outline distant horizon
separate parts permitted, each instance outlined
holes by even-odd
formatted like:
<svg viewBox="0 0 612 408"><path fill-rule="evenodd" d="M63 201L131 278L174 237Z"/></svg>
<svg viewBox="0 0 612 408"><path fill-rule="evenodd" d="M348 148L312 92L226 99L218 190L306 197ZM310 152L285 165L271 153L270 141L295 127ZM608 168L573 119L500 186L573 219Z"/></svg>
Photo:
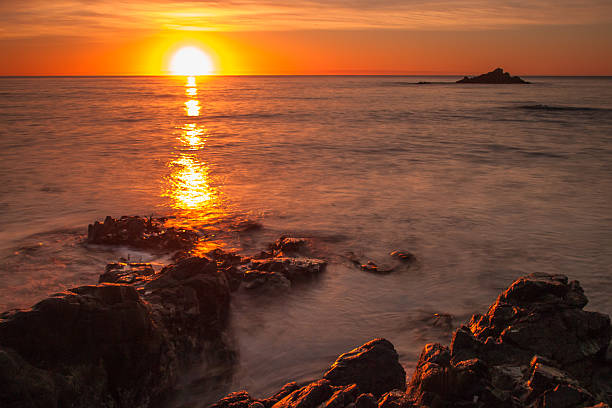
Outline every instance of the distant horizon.
<svg viewBox="0 0 612 408"><path fill-rule="evenodd" d="M86 78L107 77L188 77L192 76L197 77L339 77L343 76L350 77L449 77L447 78L481 75L479 74L382 74L376 74L371 74L221 74L199 75L184 75L162 74L98 74L90 75L68 74L1 74L0 78L43 78L54 77L61 78L82 77ZM606 75L581 75L577 74L571 75L543 74L518 74L510 73L511 75L523 77L562 78L612 78L612 74Z"/></svg>

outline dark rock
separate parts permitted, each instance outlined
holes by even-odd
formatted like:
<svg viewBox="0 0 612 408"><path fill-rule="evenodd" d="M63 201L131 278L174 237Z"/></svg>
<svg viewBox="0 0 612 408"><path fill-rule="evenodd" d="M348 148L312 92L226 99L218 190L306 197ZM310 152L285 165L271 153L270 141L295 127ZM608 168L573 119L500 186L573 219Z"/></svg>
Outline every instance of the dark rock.
<svg viewBox="0 0 612 408"><path fill-rule="evenodd" d="M113 245L120 245L149 250L162 251L183 251L192 249L195 245L199 238L198 234L192 230L164 226L165 219L143 218L136 216L124 216L118 219L107 216L103 223L97 222L89 225L87 242L92 244Z"/></svg>
<svg viewBox="0 0 612 408"><path fill-rule="evenodd" d="M406 383L406 374L398 359L398 355L391 343L384 339L375 339L353 350L338 357L329 370L325 373L324 378L330 381L333 386L356 384L362 392L369 393L379 396L393 389L405 389Z"/></svg>
<svg viewBox="0 0 612 408"><path fill-rule="evenodd" d="M291 382L284 385L281 390L272 396L266 399L260 401L264 406L265 408L269 408L284 398L288 395L300 388L296 382Z"/></svg>
<svg viewBox="0 0 612 408"><path fill-rule="evenodd" d="M413 408L414 404L407 394L403 391L397 390L393 390L383 395L378 404L378 408Z"/></svg>
<svg viewBox="0 0 612 408"><path fill-rule="evenodd" d="M234 392L229 394L214 404L213 404L208 408L249 408L250 404L255 402L248 393L247 391L241 390L243 391Z"/></svg>
<svg viewBox="0 0 612 408"><path fill-rule="evenodd" d="M273 406L273 408L315 408L330 398L334 392L334 390L329 381L323 379L309 384L293 392L282 399Z"/></svg>
<svg viewBox="0 0 612 408"><path fill-rule="evenodd" d="M361 264L360 266L362 270L373 273L380 274L388 274L390 273L395 269L387 266L384 266L380 267L372 261L368 261L366 264Z"/></svg>
<svg viewBox="0 0 612 408"><path fill-rule="evenodd" d="M377 405L377 401L371 393L366 393L359 395L357 399L355 401L355 408L376 408L378 404Z"/></svg>
<svg viewBox="0 0 612 408"><path fill-rule="evenodd" d="M252 259L251 261L250 268L254 270L272 272L277 272L281 274L290 281L293 282L310 278L317 275L323 271L326 265L326 261L312 258L298 258L276 257L275 258L259 259Z"/></svg>
<svg viewBox="0 0 612 408"><path fill-rule="evenodd" d="M519 279L501 294L485 315L475 314L467 326L462 326L454 332L450 351L441 345L429 345L423 350L410 384L408 393L413 400L424 406L453 405L516 407L524 406L545 407L583 406L597 401L595 395L607 402L609 388L601 378L612 379L612 372L603 358L611 338L609 316L581 310L588 302L578 282L570 282L563 275L532 274Z"/></svg>
<svg viewBox="0 0 612 408"><path fill-rule="evenodd" d="M416 256L413 254L407 251L394 251L390 253L390 257L391 256L400 260L403 262L410 263L414 263L416 260Z"/></svg>
<svg viewBox="0 0 612 408"><path fill-rule="evenodd" d="M99 278L99 283L118 283L133 284L139 282L143 282L149 279L155 272L151 264L145 263L130 263L119 262L106 265L105 271Z"/></svg>
<svg viewBox="0 0 612 408"><path fill-rule="evenodd" d="M165 394L173 387L179 367L198 357L207 343L213 341L217 355L222 351L231 359L233 352L223 349L221 340L229 305L229 287L224 273L217 270L215 263L205 258L192 258L163 269L159 274L149 275L140 295L133 285L106 283L75 288L49 297L27 310L15 310L0 314L0 378L11 377L11 385L0 390L0 406L6 406L17 398L33 403L25 406L118 407L130 406L140 407Z"/></svg>
<svg viewBox="0 0 612 408"><path fill-rule="evenodd" d="M343 408L355 401L357 397L360 393L358 388L356 384L352 384L342 389L336 390L329 399L324 403L324 408Z"/></svg>
<svg viewBox="0 0 612 408"><path fill-rule="evenodd" d="M278 257L293 257L302 255L306 255L309 253L308 248L308 239L304 238L291 237L282 236L276 241L269 246L273 256Z"/></svg>
<svg viewBox="0 0 612 408"><path fill-rule="evenodd" d="M554 389L546 391L539 400L537 405L547 408L573 408L593 404L593 397L585 390L577 386L569 385L557 385Z"/></svg>
<svg viewBox="0 0 612 408"><path fill-rule="evenodd" d="M247 270L244 274L243 280L245 289L264 289L277 291L289 289L291 287L291 283L282 273L253 270Z"/></svg>
<svg viewBox="0 0 612 408"><path fill-rule="evenodd" d="M457 83L480 84L528 84L529 82L523 80L517 76L512 76L508 73L504 72L502 68L498 68L490 72L474 77L467 77L467 76L460 80L456 81Z"/></svg>

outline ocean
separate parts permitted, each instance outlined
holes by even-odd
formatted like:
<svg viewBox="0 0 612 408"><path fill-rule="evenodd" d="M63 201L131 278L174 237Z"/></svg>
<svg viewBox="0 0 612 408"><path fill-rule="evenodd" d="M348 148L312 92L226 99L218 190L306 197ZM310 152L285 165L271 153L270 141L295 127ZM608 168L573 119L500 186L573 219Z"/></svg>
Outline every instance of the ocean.
<svg viewBox="0 0 612 408"><path fill-rule="evenodd" d="M216 368L198 365L184 375L179 393L170 405L202 406L229 391L244 389L262 398L290 380L303 381L318 378L337 355L378 336L393 342L408 373L412 370L423 344L434 341L449 343L452 330L489 305L516 277L533 272L561 273L580 281L590 301L587 309L612 314L612 78L528 77L530 85L460 85L452 83L460 77L346 76L218 77L0 77L0 310L29 307L47 295L74 286L96 283L106 264L122 257L151 262L159 269L169 258L134 250L84 245L88 224L107 216L136 215L173 216L172 223L193 227L207 234L205 249L217 247L254 254L283 234L311 238L319 253L330 261L326 271L319 279L293 288L289 293L260 296L238 293L232 300L231 335L239 355L230 377L219 383L207 381ZM390 265L390 251L411 251L418 262L387 275L370 274L354 266L350 258ZM241 231L245 221L262 224L260 231ZM434 315L450 315L451 325L437 323Z"/></svg>

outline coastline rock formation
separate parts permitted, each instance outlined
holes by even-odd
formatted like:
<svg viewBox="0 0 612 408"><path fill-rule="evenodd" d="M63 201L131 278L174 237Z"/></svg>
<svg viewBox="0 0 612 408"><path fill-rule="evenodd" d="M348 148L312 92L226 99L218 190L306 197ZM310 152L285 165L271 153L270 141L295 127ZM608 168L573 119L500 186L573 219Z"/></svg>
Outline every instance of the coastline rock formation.
<svg viewBox="0 0 612 408"><path fill-rule="evenodd" d="M233 393L214 404L210 408L301 408L330 407L370 408L481 407L535 408L608 407L612 399L612 359L607 353L611 337L610 319L607 315L582 310L588 301L577 281L570 282L563 275L533 274L520 278L501 294L485 315L474 314L468 323L455 331L450 347L435 343L425 345L408 386L392 344L385 339L375 339L340 357L321 379L301 387L291 382L271 398L256 400L245 391Z"/></svg>
<svg viewBox="0 0 612 408"><path fill-rule="evenodd" d="M118 219L107 216L102 224L97 221L88 226L88 232L87 243L106 245L123 245L140 249L160 251L187 251L194 247L199 238L198 234L192 230L164 226L166 219L162 218L144 218L137 216L123 216Z"/></svg>
<svg viewBox="0 0 612 408"><path fill-rule="evenodd" d="M144 407L173 388L180 368L189 363L211 342L231 361L233 354L221 341L229 311L230 290L227 278L214 262L204 258L190 258L169 267L163 272L152 276L140 291L128 284L105 283L74 288L52 296L25 310L13 310L0 314L0 381L3 385L0 395L0 405L10 407Z"/></svg>
<svg viewBox="0 0 612 408"><path fill-rule="evenodd" d="M517 76L512 76L508 73L504 72L502 68L497 68L490 72L474 77L467 77L467 76L460 80L456 81L456 83L479 84L528 84L529 82L525 81Z"/></svg>
<svg viewBox="0 0 612 408"><path fill-rule="evenodd" d="M201 257L187 257L156 272L150 264L122 262L109 264L99 278L99 283L70 289L43 300L29 309L7 311L0 315L0 407L147 407L161 399L173 389L180 372L201 358L227 369L229 375L236 360L236 353L228 341L226 329L230 308L231 293L243 286L247 289L266 285L270 280L254 285L252 276L256 274L273 275L287 283L286 287L322 272L326 264L323 260L298 256L307 251L307 239L282 237L271 246L272 252L261 259L253 259L216 249ZM173 229L166 229L139 217L123 217L118 220L108 217L103 224L97 223L90 227L89 241L161 249L172 249L191 245L191 233Z"/></svg>

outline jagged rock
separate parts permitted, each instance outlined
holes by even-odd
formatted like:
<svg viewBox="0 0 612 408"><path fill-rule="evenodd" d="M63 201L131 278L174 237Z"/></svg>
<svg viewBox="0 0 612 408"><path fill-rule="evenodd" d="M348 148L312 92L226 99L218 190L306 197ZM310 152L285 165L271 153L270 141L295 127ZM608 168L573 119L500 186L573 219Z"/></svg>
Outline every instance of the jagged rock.
<svg viewBox="0 0 612 408"><path fill-rule="evenodd" d="M269 246L273 257L291 257L302 256L308 253L308 239L303 238L290 237L282 236L276 241Z"/></svg>
<svg viewBox="0 0 612 408"><path fill-rule="evenodd" d="M249 405L255 402L248 393L247 391L241 390L243 391L234 392L229 394L214 404L213 404L208 408L249 408Z"/></svg>
<svg viewBox="0 0 612 408"><path fill-rule="evenodd" d="M250 265L251 269L261 271L276 272L281 274L290 281L293 282L313 277L323 271L326 265L326 261L312 258L298 258L276 257L275 258L259 259L252 259Z"/></svg>
<svg viewBox="0 0 612 408"><path fill-rule="evenodd" d="M528 84L529 82L523 80L517 76L512 76L508 73L504 72L502 68L498 68L490 72L474 77L467 77L467 76L460 80L456 81L457 83L480 84Z"/></svg>
<svg viewBox="0 0 612 408"><path fill-rule="evenodd" d="M315 408L329 399L335 391L328 380L322 379L309 384L293 392L282 399L273 406L273 408Z"/></svg>
<svg viewBox="0 0 612 408"><path fill-rule="evenodd" d="M373 395L373 394L369 393L365 393L360 395L359 395L357 399L355 401L355 408L376 408L378 405L377 401Z"/></svg>
<svg viewBox="0 0 612 408"><path fill-rule="evenodd" d="M329 399L324 403L324 408L343 408L350 404L354 402L359 394L359 390L356 384L352 384L342 389L336 390Z"/></svg>
<svg viewBox="0 0 612 408"><path fill-rule="evenodd" d="M92 244L113 245L122 245L142 249L161 251L183 251L192 249L199 238L195 231L179 228L164 226L165 219L143 218L136 216L124 216L118 219L107 216L102 224L97 221L89 225L87 242Z"/></svg>
<svg viewBox="0 0 612 408"><path fill-rule="evenodd" d="M256 289L279 290L285 290L291 288L291 283L282 273L253 270L247 270L244 274L243 280L245 289Z"/></svg>
<svg viewBox="0 0 612 408"><path fill-rule="evenodd" d="M99 283L118 283L133 284L133 283L146 281L150 276L156 274L151 264L147 263L130 263L118 262L109 264L106 266L105 271L99 278Z"/></svg>
<svg viewBox="0 0 612 408"><path fill-rule="evenodd" d="M205 258L192 258L163 269L159 274L151 275L140 294L133 285L107 283L74 288L47 298L29 309L9 311L0 315L0 378L11 377L10 387L4 387L0 394L0 406L6 406L17 398L31 403L17 406L125 407L144 407L173 387L179 368L191 358L196 358L208 342L214 341L216 354L225 352L231 358L231 351L222 349L221 334L227 318L229 303L229 287L224 273L217 270L215 263Z"/></svg>
<svg viewBox="0 0 612 408"><path fill-rule="evenodd" d="M502 406L515 407L549 407L584 406L603 400L607 402L609 386L602 385L612 379L608 364L604 359L611 337L609 317L598 313L582 311L587 301L578 282L568 282L567 277L561 275L533 274L519 279L501 294L485 315L474 315L467 326L455 330L450 349L438 344L427 345L421 355L407 392L413 400L424 406L471 404L476 407Z"/></svg>
<svg viewBox="0 0 612 408"><path fill-rule="evenodd" d="M265 408L269 408L284 398L288 395L300 388L296 382L291 382L284 385L281 390L272 396L266 399L260 401L264 406Z"/></svg>
<svg viewBox="0 0 612 408"><path fill-rule="evenodd" d="M404 391L398 390L392 390L382 396L378 404L378 408L413 408L414 404L409 397Z"/></svg>
<svg viewBox="0 0 612 408"><path fill-rule="evenodd" d="M335 386L343 385L356 384L363 393L371 393L378 397L393 389L405 389L406 383L406 374L398 359L398 355L393 346L387 339L375 339L338 357L323 378L328 380Z"/></svg>

